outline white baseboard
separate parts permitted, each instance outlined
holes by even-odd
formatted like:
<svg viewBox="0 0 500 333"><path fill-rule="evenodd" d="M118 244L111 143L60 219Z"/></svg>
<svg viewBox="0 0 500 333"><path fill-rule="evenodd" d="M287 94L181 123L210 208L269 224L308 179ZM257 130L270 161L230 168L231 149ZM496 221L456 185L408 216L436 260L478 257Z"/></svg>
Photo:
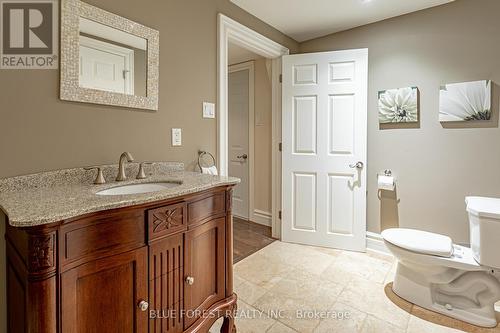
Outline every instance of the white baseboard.
<svg viewBox="0 0 500 333"><path fill-rule="evenodd" d="M385 245L381 235L377 233L367 231L366 236L366 246L367 250L368 250L388 255L392 255L391 254Z"/></svg>
<svg viewBox="0 0 500 333"><path fill-rule="evenodd" d="M250 219L253 222L270 227L272 224L272 214L269 212L261 211L263 210L254 209L254 210Z"/></svg>

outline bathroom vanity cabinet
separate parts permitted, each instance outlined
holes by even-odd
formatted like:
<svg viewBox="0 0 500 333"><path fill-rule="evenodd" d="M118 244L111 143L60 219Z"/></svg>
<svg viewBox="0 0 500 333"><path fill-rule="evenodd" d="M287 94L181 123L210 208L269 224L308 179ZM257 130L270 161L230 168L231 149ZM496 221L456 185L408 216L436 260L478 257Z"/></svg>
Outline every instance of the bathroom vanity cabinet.
<svg viewBox="0 0 500 333"><path fill-rule="evenodd" d="M95 332L207 332L217 318L224 317L223 332L235 332L233 317L236 307L236 296L233 292L232 269L232 221L231 210L232 186L221 186L205 191L162 201L98 212L54 223L19 228L8 225L6 233L7 253L8 332L52 333Z"/></svg>

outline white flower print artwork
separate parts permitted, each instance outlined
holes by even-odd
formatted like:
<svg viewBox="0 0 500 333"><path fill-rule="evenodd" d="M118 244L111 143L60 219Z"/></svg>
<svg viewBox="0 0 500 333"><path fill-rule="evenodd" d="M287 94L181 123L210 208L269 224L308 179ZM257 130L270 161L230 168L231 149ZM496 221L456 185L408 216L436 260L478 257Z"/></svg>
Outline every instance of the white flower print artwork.
<svg viewBox="0 0 500 333"><path fill-rule="evenodd" d="M378 92L379 123L403 123L418 122L418 89L415 87L405 87L407 88L392 89Z"/></svg>
<svg viewBox="0 0 500 333"><path fill-rule="evenodd" d="M441 122L460 121L485 120L490 120L491 116L491 81L487 80L479 81L459 83L447 84L440 89L439 119Z"/></svg>

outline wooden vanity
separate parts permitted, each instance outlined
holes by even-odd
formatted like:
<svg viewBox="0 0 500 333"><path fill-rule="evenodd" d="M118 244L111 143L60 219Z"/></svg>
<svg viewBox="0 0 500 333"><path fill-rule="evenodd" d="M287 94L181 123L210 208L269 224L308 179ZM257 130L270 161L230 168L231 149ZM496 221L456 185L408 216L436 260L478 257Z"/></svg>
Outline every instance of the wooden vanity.
<svg viewBox="0 0 500 333"><path fill-rule="evenodd" d="M235 332L233 316L236 310L236 296L233 292L232 265L232 185L223 185L200 192L155 202L97 212L57 222L28 227L16 227L6 224L7 256L8 332L52 333L125 332L206 332L218 318L224 317L222 332Z"/></svg>

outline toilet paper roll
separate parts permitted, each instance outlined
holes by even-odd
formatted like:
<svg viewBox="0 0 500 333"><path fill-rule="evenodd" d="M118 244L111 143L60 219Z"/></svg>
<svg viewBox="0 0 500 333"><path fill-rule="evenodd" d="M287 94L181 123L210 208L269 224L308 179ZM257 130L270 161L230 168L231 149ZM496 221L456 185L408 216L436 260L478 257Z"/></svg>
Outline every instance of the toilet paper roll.
<svg viewBox="0 0 500 333"><path fill-rule="evenodd" d="M378 189L390 191L394 191L395 187L395 181L393 176L378 175Z"/></svg>

